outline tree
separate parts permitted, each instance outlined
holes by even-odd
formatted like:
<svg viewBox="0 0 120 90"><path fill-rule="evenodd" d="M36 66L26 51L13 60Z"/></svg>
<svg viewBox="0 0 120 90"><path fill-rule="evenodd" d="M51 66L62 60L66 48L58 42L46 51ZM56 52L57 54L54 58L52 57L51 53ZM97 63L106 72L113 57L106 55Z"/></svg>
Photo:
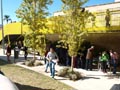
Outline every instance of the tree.
<svg viewBox="0 0 120 90"><path fill-rule="evenodd" d="M46 25L47 20L46 17L49 13L47 11L48 7L47 9L48 5L52 4L52 0L23 0L22 4L21 5L16 12L18 18L21 18L21 22L24 24L27 24L29 26L30 32L26 33L24 34L26 34L25 37L26 39L24 40L28 40L30 42L28 46L32 48L33 48L34 54L34 61L35 59L35 51L39 49L37 48L45 49L41 47L38 46L42 45L44 46L42 41L46 40L45 39L45 35L42 32L43 29L47 28ZM27 37L29 36L30 38Z"/></svg>
<svg viewBox="0 0 120 90"><path fill-rule="evenodd" d="M12 21L9 15L4 15L4 20L6 21L7 25L10 20L12 23Z"/></svg>
<svg viewBox="0 0 120 90"><path fill-rule="evenodd" d="M62 30L63 32L62 25L64 25L64 19L63 21L64 17L62 16L53 16L52 18L51 16L49 20L51 21L51 28L50 26L51 30L53 30L54 33L61 34Z"/></svg>
<svg viewBox="0 0 120 90"><path fill-rule="evenodd" d="M63 43L65 48L67 48L68 45L68 50L69 54L72 58L72 62L71 66L72 72L73 70L73 60L76 55L77 55L78 51L79 50L82 43L84 39L81 37L87 33L86 28L86 23L88 22L88 18L91 16L93 16L92 14L85 10L85 8L82 8L82 4L83 5L88 1L86 0L62 0L63 4L63 9L62 11L66 14L63 16L61 16L65 19L62 19L64 23L63 24L65 25L62 25L62 29L63 29L60 37L61 37L60 43L61 42Z"/></svg>

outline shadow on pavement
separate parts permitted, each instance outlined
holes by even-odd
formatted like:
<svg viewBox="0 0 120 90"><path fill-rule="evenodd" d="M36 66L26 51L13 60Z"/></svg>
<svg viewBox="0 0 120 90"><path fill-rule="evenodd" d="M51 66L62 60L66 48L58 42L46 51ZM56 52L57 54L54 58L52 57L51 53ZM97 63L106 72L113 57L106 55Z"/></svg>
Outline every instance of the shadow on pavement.
<svg viewBox="0 0 120 90"><path fill-rule="evenodd" d="M1 58L0 59L0 66L4 65L9 64L9 63Z"/></svg>
<svg viewBox="0 0 120 90"><path fill-rule="evenodd" d="M44 89L37 87L27 85L23 85L18 83L15 83L16 85L19 89L20 90L56 90L54 89Z"/></svg>
<svg viewBox="0 0 120 90"><path fill-rule="evenodd" d="M88 77L83 77L82 80L91 79L101 79L97 77L90 77L86 76Z"/></svg>
<svg viewBox="0 0 120 90"><path fill-rule="evenodd" d="M20 56L18 59L14 59L14 56L10 56L10 59L13 64L14 60L17 62L20 62L25 61L24 56ZM6 63L1 63L4 64L8 64L7 59L7 57L5 56L0 56L0 59L4 61ZM28 61L30 59L33 59L33 57L27 57Z"/></svg>
<svg viewBox="0 0 120 90"><path fill-rule="evenodd" d="M70 80L65 78L61 78L59 79L54 79L57 80Z"/></svg>

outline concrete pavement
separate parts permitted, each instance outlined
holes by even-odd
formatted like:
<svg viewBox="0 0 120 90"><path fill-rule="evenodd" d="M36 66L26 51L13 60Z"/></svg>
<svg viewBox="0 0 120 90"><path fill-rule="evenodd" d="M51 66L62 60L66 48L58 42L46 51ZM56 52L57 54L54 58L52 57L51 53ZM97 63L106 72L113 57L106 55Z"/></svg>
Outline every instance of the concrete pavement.
<svg viewBox="0 0 120 90"><path fill-rule="evenodd" d="M84 78L77 81L72 81L65 78L60 77L56 76L55 75L55 80L57 80L70 86L71 86L77 90L120 90L120 78L113 75L109 73L106 74L100 71L88 71L81 69L73 69L80 72L84 74L85 76ZM24 58L22 54L19 56L19 60L18 58L16 65L18 65L25 68L35 71L39 73L41 73L45 75L50 77L50 73L45 73L44 71L45 69L45 65L41 66L32 67L28 67L26 66L21 64L24 60ZM0 58L4 60L6 60L6 55L3 55L2 50L1 48L0 53ZM62 68L64 67L62 66L58 66L57 64L56 69L58 71ZM30 58L34 57L32 55L28 55L29 59ZM13 53L11 56L11 60L15 59L13 57Z"/></svg>

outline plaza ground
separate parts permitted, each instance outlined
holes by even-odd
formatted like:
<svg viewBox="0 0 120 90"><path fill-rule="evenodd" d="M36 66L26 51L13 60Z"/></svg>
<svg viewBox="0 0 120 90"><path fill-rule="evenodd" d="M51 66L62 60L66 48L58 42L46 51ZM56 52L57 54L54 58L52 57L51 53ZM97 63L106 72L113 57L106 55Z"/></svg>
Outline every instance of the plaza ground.
<svg viewBox="0 0 120 90"><path fill-rule="evenodd" d="M40 81L41 79L45 82L42 82L38 83L35 87L43 88L39 86L42 86L40 85L46 86L47 89L39 89L42 90L75 90L73 89L78 90L120 90L120 76L118 71L117 73L119 74L115 75L111 75L113 74L111 72L105 73L104 73L100 71L95 70L93 71L88 71L81 69L75 69L75 70L80 72L83 73L84 77L81 79L77 81L70 81L69 79L63 78L56 76L55 75L55 79L52 79L50 75L50 73L46 73L44 72L45 68L45 65L41 66L33 67L28 67L24 65L21 65L21 62L24 61L23 55L20 55L19 59L18 59L16 64L11 67L6 67L6 69L11 70L11 74L7 74L6 72L6 76L8 76L12 81L13 79L15 83L16 77L22 77L22 73L17 76L12 77L14 74L15 76L14 69L12 68L17 68L18 72L20 71L18 70L23 70L21 71L26 72L30 73L25 75L27 76L25 76L27 80L27 82L25 82L24 81L24 76L22 79L20 78L19 79L20 82L24 82L23 84L25 86L30 86L29 84L35 85L31 83L31 82L35 82L36 83ZM0 58L6 60L6 56L2 54L2 48L0 51ZM65 68L62 66L58 66L57 64L56 69L58 72L61 68ZM31 75L35 73L36 74L37 74L37 76ZM41 75L46 76L48 76L43 78L41 76ZM11 60L13 60L13 54L11 57ZM51 82L52 81L53 86L51 86L50 81ZM30 89L33 90L40 90L36 88L37 89ZM37 78L35 80L31 79L33 78ZM58 82L62 82L64 84L60 85L62 84ZM32 55L29 55L29 57L32 57ZM21 89L24 90L28 90L26 89ZM33 70L34 71L36 72L33 73ZM18 67L19 65L21 67ZM55 87L54 89L52 88ZM18 66L16 66L17 64ZM4 68L3 70L5 70ZM49 83L50 85L48 85ZM27 69L24 69L25 68ZM67 85L69 86L66 86ZM50 88L47 88L48 87ZM71 88L72 87L74 88Z"/></svg>

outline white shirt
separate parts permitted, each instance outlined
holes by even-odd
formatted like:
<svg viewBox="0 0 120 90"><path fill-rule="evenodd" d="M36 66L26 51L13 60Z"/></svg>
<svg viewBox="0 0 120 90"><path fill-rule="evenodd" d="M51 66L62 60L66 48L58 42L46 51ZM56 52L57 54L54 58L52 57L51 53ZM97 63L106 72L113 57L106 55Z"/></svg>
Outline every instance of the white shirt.
<svg viewBox="0 0 120 90"><path fill-rule="evenodd" d="M46 57L47 59L52 60L57 58L58 60L58 57L56 53L57 52L48 52L47 56Z"/></svg>

